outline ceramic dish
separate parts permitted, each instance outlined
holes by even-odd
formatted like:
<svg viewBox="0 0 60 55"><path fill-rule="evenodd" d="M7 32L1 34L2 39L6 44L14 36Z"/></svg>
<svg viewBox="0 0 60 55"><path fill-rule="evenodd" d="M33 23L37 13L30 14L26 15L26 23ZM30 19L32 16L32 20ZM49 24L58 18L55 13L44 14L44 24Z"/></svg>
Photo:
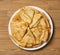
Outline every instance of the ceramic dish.
<svg viewBox="0 0 60 55"><path fill-rule="evenodd" d="M19 46L10 36L10 38L14 44L21 48L21 49L28 50L37 50L43 48L46 44L47 46L47 43L51 40L53 32L53 23L51 18L46 11L45 11L39 7L33 6L26 6L24 7L29 7L33 9L35 9L39 11L44 13L47 17L49 21L51 28L50 32L49 39L41 45L35 48L26 48ZM8 31L9 35L12 35L11 32L10 24L13 18L16 14L17 13L21 10L20 9L16 11L12 16L9 21L8 27Z"/></svg>

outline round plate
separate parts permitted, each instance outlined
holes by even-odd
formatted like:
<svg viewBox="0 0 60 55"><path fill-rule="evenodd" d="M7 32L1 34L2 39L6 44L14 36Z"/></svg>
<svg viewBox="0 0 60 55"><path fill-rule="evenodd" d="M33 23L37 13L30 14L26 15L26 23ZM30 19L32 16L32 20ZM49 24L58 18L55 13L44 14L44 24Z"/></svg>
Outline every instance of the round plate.
<svg viewBox="0 0 60 55"><path fill-rule="evenodd" d="M46 44L47 46L47 44L50 40L52 38L53 30L53 23L51 18L46 11L45 11L39 7L33 6L26 6L24 7L29 7L37 10L44 13L47 17L49 21L51 28L49 37L48 41L45 42L41 45L35 48L26 48L19 46L10 36L10 38L14 44L21 48L21 49L28 50L37 50L43 48ZM18 10L14 13L10 19L8 26L8 31L9 35L13 35L11 33L10 25L10 21L11 22L13 18L16 14L17 13L21 10L20 9Z"/></svg>

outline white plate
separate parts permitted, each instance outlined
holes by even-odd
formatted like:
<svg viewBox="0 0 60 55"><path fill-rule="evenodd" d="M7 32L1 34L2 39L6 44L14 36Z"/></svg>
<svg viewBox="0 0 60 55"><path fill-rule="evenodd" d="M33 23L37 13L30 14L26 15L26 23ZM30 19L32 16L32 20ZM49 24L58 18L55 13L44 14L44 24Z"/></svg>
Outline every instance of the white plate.
<svg viewBox="0 0 60 55"><path fill-rule="evenodd" d="M44 13L47 17L49 21L51 27L50 34L48 41L44 42L43 44L38 47L34 48L26 48L19 46L10 36L10 38L13 42L14 44L21 48L25 50L37 50L43 48L46 44L47 46L47 44L50 40L52 38L53 30L53 23L51 18L46 11L45 11L39 7L33 6L24 6L26 7L30 7L39 11ZM8 26L8 31L9 35L11 35L10 22L11 22L13 18L16 14L17 13L21 10L20 9L18 10L14 13L10 19Z"/></svg>

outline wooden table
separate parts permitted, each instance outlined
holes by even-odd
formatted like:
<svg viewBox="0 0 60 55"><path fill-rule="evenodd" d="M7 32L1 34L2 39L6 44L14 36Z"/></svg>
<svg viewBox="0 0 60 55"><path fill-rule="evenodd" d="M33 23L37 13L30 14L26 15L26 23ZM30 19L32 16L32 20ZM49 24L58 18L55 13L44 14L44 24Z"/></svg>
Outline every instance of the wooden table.
<svg viewBox="0 0 60 55"><path fill-rule="evenodd" d="M60 0L0 0L0 55L60 55ZM49 44L42 49L41 49L37 51L27 51L19 49L15 44L13 44L9 37L8 32L8 23L11 16L16 10L24 6L26 6L28 5L32 6L30 5L37 6L38 6L42 8L48 12L52 18L52 19L54 23L54 34L52 39Z"/></svg>

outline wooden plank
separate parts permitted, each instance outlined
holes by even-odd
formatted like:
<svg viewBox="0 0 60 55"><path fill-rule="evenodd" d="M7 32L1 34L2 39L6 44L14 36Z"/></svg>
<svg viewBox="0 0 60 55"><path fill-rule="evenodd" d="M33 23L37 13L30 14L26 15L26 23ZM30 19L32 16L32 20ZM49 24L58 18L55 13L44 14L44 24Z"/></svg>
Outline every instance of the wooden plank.
<svg viewBox="0 0 60 55"><path fill-rule="evenodd" d="M60 3L60 0L0 0L0 55L60 55L60 5L59 7ZM40 7L47 11L52 18L54 22L54 31L55 29L53 37L50 43L44 48L40 50L36 51L26 51L22 50L19 48L14 44L12 42L9 37L8 30L8 26L9 20L13 13L20 8L24 6L28 6L28 5L32 6L31 5Z"/></svg>

